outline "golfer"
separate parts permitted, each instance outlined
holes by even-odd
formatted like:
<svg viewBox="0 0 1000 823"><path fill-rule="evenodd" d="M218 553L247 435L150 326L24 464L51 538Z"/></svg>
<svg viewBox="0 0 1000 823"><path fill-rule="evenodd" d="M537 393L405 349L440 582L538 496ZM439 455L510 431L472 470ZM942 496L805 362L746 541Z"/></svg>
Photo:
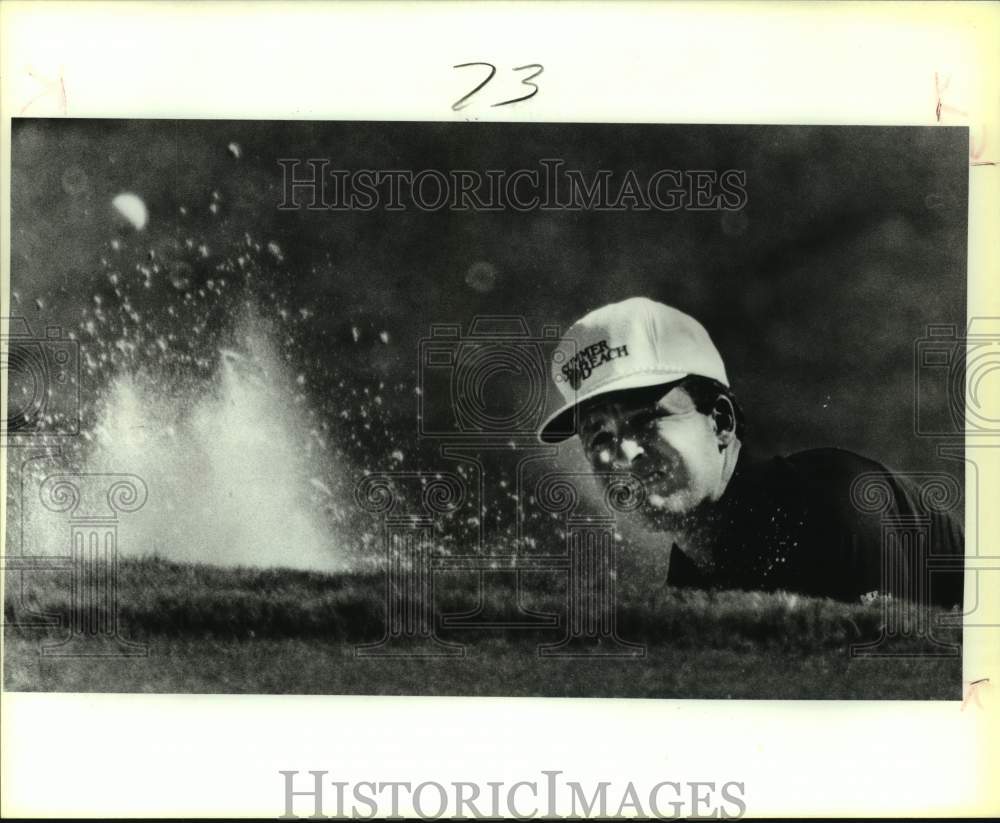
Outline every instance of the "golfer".
<svg viewBox="0 0 1000 823"><path fill-rule="evenodd" d="M570 328L553 357L552 375L565 403L541 426L540 439L551 444L577 435L592 469L604 479L626 472L642 483L643 503L638 510L647 525L663 533L671 551L667 583L674 586L787 591L848 601L868 600L887 594L954 608L962 603L964 541L957 493L950 505L924 506L928 498L909 477L891 472L879 462L842 449L820 448L751 463L744 449L746 427L743 411L732 391L721 356L701 323L681 311L645 298L633 298L592 311ZM905 524L911 537L901 540L894 537L893 524ZM884 497L874 508L867 496Z"/></svg>

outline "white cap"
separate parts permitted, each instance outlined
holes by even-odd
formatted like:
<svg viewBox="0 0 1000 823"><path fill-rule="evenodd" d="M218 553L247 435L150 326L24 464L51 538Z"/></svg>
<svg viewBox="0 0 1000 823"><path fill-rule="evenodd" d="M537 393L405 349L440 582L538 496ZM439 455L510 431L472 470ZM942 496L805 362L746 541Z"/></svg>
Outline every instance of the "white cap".
<svg viewBox="0 0 1000 823"><path fill-rule="evenodd" d="M542 442L559 442L575 435L572 415L580 403L597 396L627 389L644 388L675 381L689 375L699 375L729 385L722 358L705 329L698 321L681 311L646 298L637 297L604 306L589 313L570 327L553 355L552 376L565 403L547 418L539 433Z"/></svg>

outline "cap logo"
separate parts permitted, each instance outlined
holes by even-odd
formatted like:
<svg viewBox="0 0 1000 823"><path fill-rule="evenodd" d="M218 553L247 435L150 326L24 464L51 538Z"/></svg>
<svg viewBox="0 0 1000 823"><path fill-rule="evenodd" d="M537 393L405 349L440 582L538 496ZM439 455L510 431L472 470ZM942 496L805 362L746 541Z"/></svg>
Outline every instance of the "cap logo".
<svg viewBox="0 0 1000 823"><path fill-rule="evenodd" d="M582 382L588 379L596 368L615 359L629 356L627 345L609 347L607 340L602 340L591 345L579 352L567 361L561 368L562 375L572 386L574 390L579 389Z"/></svg>

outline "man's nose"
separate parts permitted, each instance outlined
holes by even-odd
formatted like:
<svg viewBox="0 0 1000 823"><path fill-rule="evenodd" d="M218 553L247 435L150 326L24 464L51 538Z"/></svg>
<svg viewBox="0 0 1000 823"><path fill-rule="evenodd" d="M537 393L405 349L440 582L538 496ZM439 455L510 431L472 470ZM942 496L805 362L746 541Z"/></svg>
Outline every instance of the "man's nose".
<svg viewBox="0 0 1000 823"><path fill-rule="evenodd" d="M627 468L631 466L635 460L645 453L642 447L635 438L627 437L621 439L619 446L618 453L619 462L622 464L622 468Z"/></svg>

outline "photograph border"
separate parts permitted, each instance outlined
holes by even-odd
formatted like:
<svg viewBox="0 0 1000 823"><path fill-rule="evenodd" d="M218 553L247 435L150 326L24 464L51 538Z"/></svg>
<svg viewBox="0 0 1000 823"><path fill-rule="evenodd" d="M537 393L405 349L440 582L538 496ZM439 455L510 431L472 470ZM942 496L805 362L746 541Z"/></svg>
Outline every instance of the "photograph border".
<svg viewBox="0 0 1000 823"><path fill-rule="evenodd" d="M1000 13L994 4L720 3L540 4L23 2L0 4L0 169L9 170L12 116L76 117L782 124L965 125L970 132L968 317L1000 317L996 220L1000 210L997 158ZM2 774L4 815L277 816L284 810L282 770L325 770L342 781L520 781L558 769L582 782L743 781L748 815L973 815L999 811L1000 789L989 781L1000 765L996 688L1000 678L1000 586L983 586L1000 562L1000 514L984 502L996 498L1000 453L992 439L966 437L967 579L980 582L976 626L965 626L963 645L964 701L825 701L819 702L188 695L2 694ZM539 94L512 106L454 105L469 89L469 77L453 67L482 59L505 69L544 63ZM0 317L10 316L10 175L0 172ZM516 95L521 76L512 74L504 96ZM1000 408L997 380L984 387ZM668 31L672 48L658 48Z"/></svg>

